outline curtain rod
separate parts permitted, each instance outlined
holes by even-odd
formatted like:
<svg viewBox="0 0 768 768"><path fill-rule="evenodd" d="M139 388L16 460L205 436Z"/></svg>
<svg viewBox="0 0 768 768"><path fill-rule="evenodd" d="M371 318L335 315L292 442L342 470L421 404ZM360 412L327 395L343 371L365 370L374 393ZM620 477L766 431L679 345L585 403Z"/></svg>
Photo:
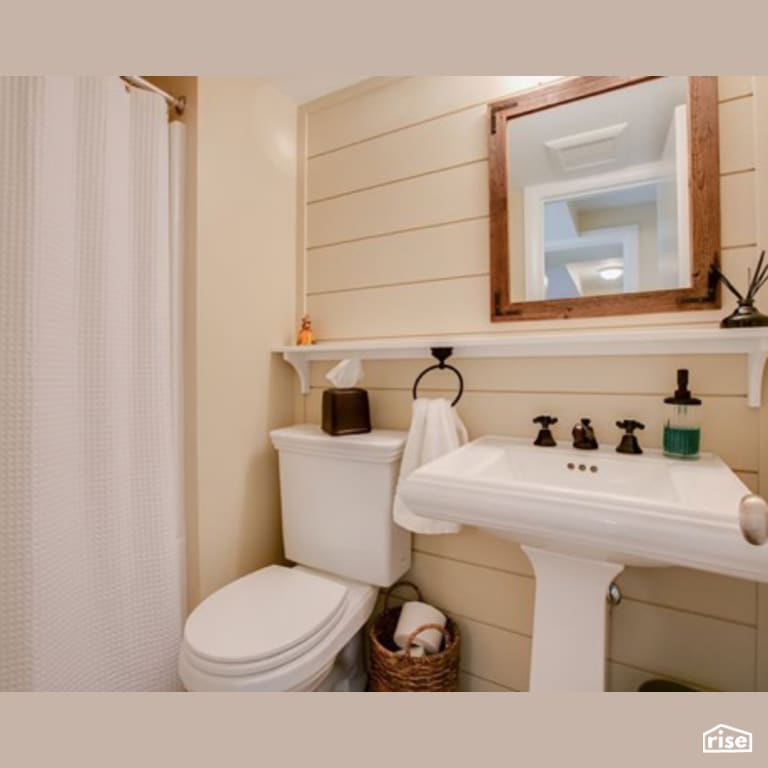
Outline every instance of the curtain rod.
<svg viewBox="0 0 768 768"><path fill-rule="evenodd" d="M120 78L130 85L153 92L163 97L168 105L174 107L178 115L183 114L186 104L185 96L175 97L141 77L132 75L121 75Z"/></svg>

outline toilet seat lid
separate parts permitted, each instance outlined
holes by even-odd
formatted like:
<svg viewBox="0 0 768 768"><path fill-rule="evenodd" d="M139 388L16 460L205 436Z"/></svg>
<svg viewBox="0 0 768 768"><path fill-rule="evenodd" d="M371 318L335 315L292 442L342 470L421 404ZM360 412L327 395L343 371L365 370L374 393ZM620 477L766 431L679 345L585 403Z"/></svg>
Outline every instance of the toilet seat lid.
<svg viewBox="0 0 768 768"><path fill-rule="evenodd" d="M342 610L348 589L340 583L296 569L272 565L245 576L227 585L204 600L190 615L185 626L185 639L190 648L201 657L220 662L239 663L262 660L284 652L316 635Z"/></svg>

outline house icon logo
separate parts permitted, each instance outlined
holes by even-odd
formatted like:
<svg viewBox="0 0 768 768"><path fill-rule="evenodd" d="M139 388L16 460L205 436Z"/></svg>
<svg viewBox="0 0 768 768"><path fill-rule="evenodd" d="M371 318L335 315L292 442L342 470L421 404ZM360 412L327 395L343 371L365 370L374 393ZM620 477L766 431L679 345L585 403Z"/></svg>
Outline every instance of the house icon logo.
<svg viewBox="0 0 768 768"><path fill-rule="evenodd" d="M703 753L751 753L753 738L750 732L723 724L719 724L703 733Z"/></svg>

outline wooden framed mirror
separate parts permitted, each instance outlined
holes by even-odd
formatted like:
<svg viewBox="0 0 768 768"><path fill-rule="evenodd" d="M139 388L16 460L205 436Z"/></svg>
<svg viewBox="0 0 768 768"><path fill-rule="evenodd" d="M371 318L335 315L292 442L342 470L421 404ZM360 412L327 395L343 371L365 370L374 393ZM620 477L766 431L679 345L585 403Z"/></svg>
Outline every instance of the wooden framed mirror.
<svg viewBox="0 0 768 768"><path fill-rule="evenodd" d="M501 321L588 317L720 308L720 293L710 267L719 262L720 214L717 77L580 76L565 78L489 105L490 261L491 285L491 319Z"/></svg>

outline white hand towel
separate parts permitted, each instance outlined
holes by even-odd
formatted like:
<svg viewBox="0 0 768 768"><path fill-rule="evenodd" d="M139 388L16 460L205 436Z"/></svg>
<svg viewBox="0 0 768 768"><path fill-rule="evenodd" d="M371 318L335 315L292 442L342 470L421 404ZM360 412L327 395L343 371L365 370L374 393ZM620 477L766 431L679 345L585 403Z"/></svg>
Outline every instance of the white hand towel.
<svg viewBox="0 0 768 768"><path fill-rule="evenodd" d="M466 443L468 439L467 430L447 399L434 399L420 398L413 401L411 424L402 458L399 481L401 482L420 466L434 460ZM393 512L395 522L401 527L416 533L438 534L459 532L462 527L458 524L436 520L419 516L410 511L397 491L395 498Z"/></svg>

